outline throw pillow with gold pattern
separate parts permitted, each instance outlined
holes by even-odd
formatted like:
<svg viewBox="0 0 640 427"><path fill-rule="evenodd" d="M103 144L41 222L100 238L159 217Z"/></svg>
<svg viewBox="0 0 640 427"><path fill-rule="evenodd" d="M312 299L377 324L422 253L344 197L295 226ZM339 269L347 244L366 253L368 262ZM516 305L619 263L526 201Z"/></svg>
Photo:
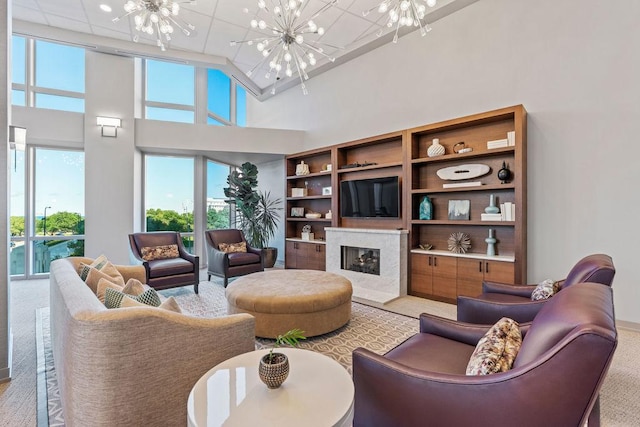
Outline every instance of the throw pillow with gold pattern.
<svg viewBox="0 0 640 427"><path fill-rule="evenodd" d="M222 252L228 253L247 252L246 242L239 242L237 243L220 243L219 246L219 250L224 251Z"/></svg>
<svg viewBox="0 0 640 427"><path fill-rule="evenodd" d="M145 261L149 261L165 259L178 258L179 256L178 245L175 244L171 245L164 245L149 247L141 247L141 256Z"/></svg>
<svg viewBox="0 0 640 427"><path fill-rule="evenodd" d="M522 336L518 323L512 319L503 317L487 331L487 333L479 340L467 366L466 375L485 375L508 371L511 367L518 353L522 343Z"/></svg>

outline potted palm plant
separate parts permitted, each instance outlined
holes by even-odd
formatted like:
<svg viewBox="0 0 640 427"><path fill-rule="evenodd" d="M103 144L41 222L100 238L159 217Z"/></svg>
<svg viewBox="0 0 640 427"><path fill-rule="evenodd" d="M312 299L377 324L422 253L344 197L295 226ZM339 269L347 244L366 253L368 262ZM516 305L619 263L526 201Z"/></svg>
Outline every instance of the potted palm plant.
<svg viewBox="0 0 640 427"><path fill-rule="evenodd" d="M272 198L270 192L263 192L256 189L258 182L258 168L250 162L244 162L239 169L231 171L227 179L228 187L223 189L229 203L234 203L236 208L236 226L242 230L250 246L263 249L265 267L273 267L277 258L277 248L266 246L275 234L280 216L279 211L283 210L280 206L281 198Z"/></svg>
<svg viewBox="0 0 640 427"><path fill-rule="evenodd" d="M277 336L274 345L269 352L260 359L259 368L259 378L266 384L268 388L273 389L280 387L288 376L289 370L289 361L285 354L278 352L274 352L274 349L279 347L284 344L288 344L292 347L296 347L299 341L306 339L302 330L296 328L286 332L285 334Z"/></svg>

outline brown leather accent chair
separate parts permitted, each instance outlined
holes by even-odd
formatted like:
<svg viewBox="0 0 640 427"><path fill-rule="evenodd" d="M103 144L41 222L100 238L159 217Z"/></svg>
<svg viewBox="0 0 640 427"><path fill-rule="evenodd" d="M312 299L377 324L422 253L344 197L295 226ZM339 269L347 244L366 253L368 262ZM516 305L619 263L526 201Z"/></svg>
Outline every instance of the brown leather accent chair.
<svg viewBox="0 0 640 427"><path fill-rule="evenodd" d="M229 278L262 271L264 270L264 264L262 250L256 248L250 247L246 240L242 231L237 229L205 230L205 240L207 245L208 265L208 280L210 280L212 275L223 278L225 287L227 286ZM226 253L218 249L221 243L241 243L242 242L246 243L247 252Z"/></svg>
<svg viewBox="0 0 640 427"><path fill-rule="evenodd" d="M531 295L537 285L515 285L490 282L483 282L483 293L477 297L458 296L457 301L457 320L465 322L483 324L493 324L503 317L508 317L521 323L532 321L547 300L531 301ZM594 254L585 257L576 263L565 279L559 282L559 289L563 290L576 283L587 282L598 283L611 286L615 273L615 269L611 257L603 254Z"/></svg>
<svg viewBox="0 0 640 427"><path fill-rule="evenodd" d="M146 284L158 290L194 284L194 293L198 294L199 274L199 257L189 254L184 247L180 233L171 231L162 231L158 232L145 232L129 234L131 262L145 266ZM164 246L177 244L179 256L174 258L159 259L147 261L142 257L142 248Z"/></svg>
<svg viewBox="0 0 640 427"><path fill-rule="evenodd" d="M600 284L580 283L560 292L546 303L532 322L520 326L523 337L522 345L509 371L489 375L466 376L466 367L477 343L491 326L464 323L424 314L420 318L420 332L382 356L360 347L353 352L353 378L355 386L354 427L419 426L583 426L587 420L590 427L599 425L599 411L598 394L611 362L618 340L614 317L612 288Z"/></svg>

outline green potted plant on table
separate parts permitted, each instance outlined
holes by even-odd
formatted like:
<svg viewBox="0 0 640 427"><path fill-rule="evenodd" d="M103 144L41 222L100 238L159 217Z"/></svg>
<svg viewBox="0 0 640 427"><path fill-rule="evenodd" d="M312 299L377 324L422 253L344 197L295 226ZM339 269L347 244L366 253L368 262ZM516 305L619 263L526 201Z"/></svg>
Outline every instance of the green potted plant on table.
<svg viewBox="0 0 640 427"><path fill-rule="evenodd" d="M280 387L288 376L290 370L288 358L285 354L278 352L274 352L274 349L286 344L295 347L300 340L306 339L302 330L296 328L289 331L282 335L278 335L274 344L270 351L260 359L259 370L259 378L266 384L268 388L273 389Z"/></svg>
<svg viewBox="0 0 640 427"><path fill-rule="evenodd" d="M281 200L271 198L270 192L261 192L256 189L258 182L258 168L250 162L244 162L239 169L231 171L227 179L228 187L224 188L225 196L229 198L228 202L235 204L237 213L236 226L242 230L250 246L263 249L264 266L268 268L273 267L277 258L277 248L266 246L275 234L280 216L278 211L283 210L280 206Z"/></svg>

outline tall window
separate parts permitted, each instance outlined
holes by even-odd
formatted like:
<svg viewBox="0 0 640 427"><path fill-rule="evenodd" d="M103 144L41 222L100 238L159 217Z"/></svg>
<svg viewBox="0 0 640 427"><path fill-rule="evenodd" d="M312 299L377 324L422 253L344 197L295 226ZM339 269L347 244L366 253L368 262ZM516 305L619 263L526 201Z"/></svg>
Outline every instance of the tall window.
<svg viewBox="0 0 640 427"><path fill-rule="evenodd" d="M145 155L145 197L146 231L177 231L181 233L186 249L193 254L194 206L194 159L190 157L177 157Z"/></svg>
<svg viewBox="0 0 640 427"><path fill-rule="evenodd" d="M11 236L10 271L12 275L22 275L26 277L49 272L50 261L70 256L82 256L84 252L84 153L80 151L43 148L31 148L26 152L17 152L17 162L11 170ZM25 180L33 181L33 185L26 191ZM32 161L27 160L32 157Z"/></svg>
<svg viewBox="0 0 640 427"><path fill-rule="evenodd" d="M15 36L12 42L12 105L62 110L80 113L84 112L85 76L85 50L82 48ZM26 65L30 63L34 65L30 67Z"/></svg>
<svg viewBox="0 0 640 427"><path fill-rule="evenodd" d="M194 123L195 111L195 68L191 66L151 60L146 60L146 77L145 118L149 119L190 123Z"/></svg>
<svg viewBox="0 0 640 427"><path fill-rule="evenodd" d="M226 181L230 171L230 166L207 160L207 171L206 192L207 196L206 205L206 214L207 216L206 229L220 229L229 228L230 224L230 206L225 201L226 199L223 188L227 186Z"/></svg>
<svg viewBox="0 0 640 427"><path fill-rule="evenodd" d="M208 112L207 123L215 125L224 125L225 121L230 123L231 117L231 82L229 77L220 70L208 69L208 79L207 87L208 91L207 102L207 108Z"/></svg>

